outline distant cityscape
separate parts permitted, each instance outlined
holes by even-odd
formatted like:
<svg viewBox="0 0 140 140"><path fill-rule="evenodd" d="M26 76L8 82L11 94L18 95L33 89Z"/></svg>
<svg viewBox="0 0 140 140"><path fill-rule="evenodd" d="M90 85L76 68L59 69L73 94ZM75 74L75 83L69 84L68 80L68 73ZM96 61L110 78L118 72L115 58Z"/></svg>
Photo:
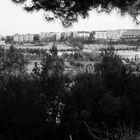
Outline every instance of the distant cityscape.
<svg viewBox="0 0 140 140"><path fill-rule="evenodd" d="M135 41L140 39L140 29L121 29L119 30L112 30L92 31L90 32L86 31L68 32L49 32L47 33L43 32L36 34L18 34L18 33L14 35L9 37L15 43L33 42L34 41L61 41L69 39L80 39L89 41L100 40L104 40L119 41L120 39L123 40ZM0 39L4 41L5 40L7 36L5 37L2 35L0 35Z"/></svg>
<svg viewBox="0 0 140 140"><path fill-rule="evenodd" d="M65 40L71 38L77 39L92 40L90 41L94 40L103 39L108 40L117 41L121 39L136 40L140 38L140 30L133 29L129 29L127 30L114 30L98 31L94 31L88 32L84 31L70 32L65 32L59 33L61 32L53 32L45 33L43 32L39 34L26 34L22 35L18 34L13 35L13 38L14 42L30 42L34 41L35 37L37 38L38 35L38 40L43 41L56 41Z"/></svg>

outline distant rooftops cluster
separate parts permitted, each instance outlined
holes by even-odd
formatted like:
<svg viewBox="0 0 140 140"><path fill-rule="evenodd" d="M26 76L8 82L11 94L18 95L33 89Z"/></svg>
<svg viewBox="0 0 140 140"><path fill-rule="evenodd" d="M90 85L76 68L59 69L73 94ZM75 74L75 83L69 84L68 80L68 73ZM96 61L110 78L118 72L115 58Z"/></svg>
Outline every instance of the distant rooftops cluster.
<svg viewBox="0 0 140 140"><path fill-rule="evenodd" d="M68 32L51 32L45 33L43 32L39 34L26 34L20 35L22 34L17 34L13 35L13 41L18 43L23 42L30 42L38 40L41 41L54 41L65 40L71 38L79 39L92 40L96 40L100 39L111 40L116 41L120 39L139 39L140 37L140 30L138 29L124 29L120 30L110 30L96 31L92 31L90 32L86 31Z"/></svg>

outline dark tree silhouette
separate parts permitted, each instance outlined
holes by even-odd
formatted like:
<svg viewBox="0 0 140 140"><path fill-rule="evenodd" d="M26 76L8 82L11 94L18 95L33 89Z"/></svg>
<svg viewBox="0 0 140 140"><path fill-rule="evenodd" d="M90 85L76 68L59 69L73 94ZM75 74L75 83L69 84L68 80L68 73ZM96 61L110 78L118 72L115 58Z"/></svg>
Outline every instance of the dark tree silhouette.
<svg viewBox="0 0 140 140"><path fill-rule="evenodd" d="M36 42L41 40L40 39L39 35L34 35L34 36L33 40Z"/></svg>
<svg viewBox="0 0 140 140"><path fill-rule="evenodd" d="M78 17L79 16L83 16L81 17L85 18L88 16L88 12L93 9L96 9L97 12L110 12L114 9L118 9L116 10L122 14L127 13L129 13L138 24L137 17L139 14L140 5L139 0L50 0L52 1L46 0L31 0L30 4L28 5L26 5L25 3L29 0L12 0L13 2L22 4L25 4L24 8L28 11L31 11L38 10L36 11L43 10L48 13L50 12L54 15L51 17L46 14L46 19L49 21L59 18L61 20L63 25L66 27L70 26L73 22L77 21Z"/></svg>
<svg viewBox="0 0 140 140"><path fill-rule="evenodd" d="M22 73L26 71L25 67L28 63L28 62L24 57L24 55L17 49L13 47L15 46L10 46L10 48L6 50L7 49L0 48L0 73L3 73L16 74Z"/></svg>
<svg viewBox="0 0 140 140"><path fill-rule="evenodd" d="M8 43L12 43L13 41L13 37L11 36L6 36L5 42Z"/></svg>
<svg viewBox="0 0 140 140"><path fill-rule="evenodd" d="M39 85L41 90L42 95L45 96L47 103L48 107L47 108L48 117L47 121L51 122L55 124L56 122L56 118L60 109L60 105L59 96L62 94L64 85L64 80L63 76L64 64L62 59L58 57L57 52L58 54L57 49L55 45L53 45L51 50L50 48L50 53L46 53L46 54L43 59L41 65L41 69L39 70L37 66L35 68L33 72L33 74Z"/></svg>

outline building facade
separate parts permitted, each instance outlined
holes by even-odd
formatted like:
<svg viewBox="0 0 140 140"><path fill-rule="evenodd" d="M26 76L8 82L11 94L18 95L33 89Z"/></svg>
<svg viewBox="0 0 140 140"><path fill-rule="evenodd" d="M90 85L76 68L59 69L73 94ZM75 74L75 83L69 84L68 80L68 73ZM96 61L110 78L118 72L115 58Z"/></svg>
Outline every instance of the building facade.
<svg viewBox="0 0 140 140"><path fill-rule="evenodd" d="M111 31L107 31L107 39L109 40L116 41L120 40L121 36L122 36L123 32L122 30L109 30Z"/></svg>
<svg viewBox="0 0 140 140"><path fill-rule="evenodd" d="M16 33L13 37L13 41L17 43L28 42L32 42L33 41L34 35L30 34L25 34L23 35L17 34Z"/></svg>
<svg viewBox="0 0 140 140"><path fill-rule="evenodd" d="M136 41L140 39L140 30L136 29L128 29L130 30L126 30L125 33L124 31L121 38L125 40L132 41Z"/></svg>
<svg viewBox="0 0 140 140"><path fill-rule="evenodd" d="M108 35L107 31L95 31L95 36L94 34L95 39L99 40L97 39L103 39L107 40L107 35Z"/></svg>

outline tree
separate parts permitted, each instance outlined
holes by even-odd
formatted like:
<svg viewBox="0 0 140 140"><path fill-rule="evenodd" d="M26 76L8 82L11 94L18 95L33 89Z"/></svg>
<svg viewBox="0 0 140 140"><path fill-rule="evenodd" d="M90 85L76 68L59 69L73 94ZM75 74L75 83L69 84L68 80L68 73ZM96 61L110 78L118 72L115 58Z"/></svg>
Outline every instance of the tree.
<svg viewBox="0 0 140 140"><path fill-rule="evenodd" d="M11 36L6 36L5 42L8 43L12 43L13 41L13 37Z"/></svg>
<svg viewBox="0 0 140 140"><path fill-rule="evenodd" d="M63 72L64 70L64 63L62 59L58 57L57 52L58 54L55 44L54 44L50 50L50 52L45 54L44 58L43 59L41 64L42 66L40 70L36 67L34 70L33 74L35 78L38 85L39 85L41 94L46 98L47 109L48 116L47 121L52 123L54 125L56 124L56 120L60 111L61 106L60 99L61 98L59 98L63 92L64 82Z"/></svg>
<svg viewBox="0 0 140 140"><path fill-rule="evenodd" d="M24 65L26 65L27 64L22 53L17 49L12 46L11 45L10 49L4 50L4 48L0 48L0 113L1 111L0 120L0 135L4 135L7 139L20 139L16 137L21 137L25 135L26 139L29 139L29 137L35 137L40 134L40 136L38 137L44 137L39 133L42 133L41 130L42 125L46 127L45 125L46 123L46 104L44 104L44 100L38 91L38 87L33 83L35 83L33 78L25 72ZM30 134L28 134L28 131L30 131ZM47 130L44 127L45 131ZM27 131L23 131L23 129L25 130Z"/></svg>
<svg viewBox="0 0 140 140"><path fill-rule="evenodd" d="M40 41L40 39L39 35L34 35L33 40L36 42Z"/></svg>
<svg viewBox="0 0 140 140"><path fill-rule="evenodd" d="M78 40L74 39L72 39L69 41L69 45L73 47L75 50L75 51L79 51L80 52L83 50L84 46L84 45L83 41L79 39L80 40L76 39Z"/></svg>
<svg viewBox="0 0 140 140"><path fill-rule="evenodd" d="M25 67L28 63L28 62L24 57L24 55L17 49L13 47L15 46L10 46L10 48L6 50L1 48L0 53L1 53L0 60L0 73L14 74L18 74L22 73L26 71L25 68Z"/></svg>
<svg viewBox="0 0 140 140"><path fill-rule="evenodd" d="M140 99L139 93L140 87L138 86L140 81L140 79L139 75L136 75L132 65L131 62L127 64L124 64L121 58L115 54L111 50L107 52L106 52L101 62L95 66L95 70L101 77L103 84L104 85L106 90L110 91L113 96L115 97L119 97L126 96L132 105L134 113L132 114L135 116L135 120L137 120L140 113L138 110L138 109L140 105L139 103ZM129 115L128 116L129 118Z"/></svg>
<svg viewBox="0 0 140 140"><path fill-rule="evenodd" d="M85 123L93 132L90 136L94 135L98 136L96 131L94 132L94 127L97 131L97 128L101 130L110 132L118 127L118 124L122 125L122 123L131 128L131 124L138 124L139 120L140 112L139 110L140 106L140 86L139 88L140 77L134 75L130 64L130 67L122 62L121 58L115 54L113 50L108 50L102 57L101 61L95 65L95 72L91 73L81 73L74 77L73 83L70 89L70 93L66 95L66 99L64 100L65 106L62 117L62 122L63 126L67 127L66 131L72 135L73 139L81 139L88 136L86 132L89 129L85 129Z"/></svg>
<svg viewBox="0 0 140 140"><path fill-rule="evenodd" d="M51 12L53 15L52 17L47 14L46 15L46 20L51 21L55 19L60 19L65 27L72 25L72 23L77 21L79 16L81 16L84 18L86 18L88 16L88 12L93 9L96 9L97 12L105 12L109 13L110 12L114 9L117 9L118 12L122 14L128 13L129 14L133 17L136 22L137 22L137 17L139 14L140 4L138 0L81 0L50 0L52 1L46 0L31 0L28 6L27 4L24 8L28 11L31 11L38 10L36 11L43 10L47 13ZM24 4L29 1L27 0L11 0L16 3Z"/></svg>

